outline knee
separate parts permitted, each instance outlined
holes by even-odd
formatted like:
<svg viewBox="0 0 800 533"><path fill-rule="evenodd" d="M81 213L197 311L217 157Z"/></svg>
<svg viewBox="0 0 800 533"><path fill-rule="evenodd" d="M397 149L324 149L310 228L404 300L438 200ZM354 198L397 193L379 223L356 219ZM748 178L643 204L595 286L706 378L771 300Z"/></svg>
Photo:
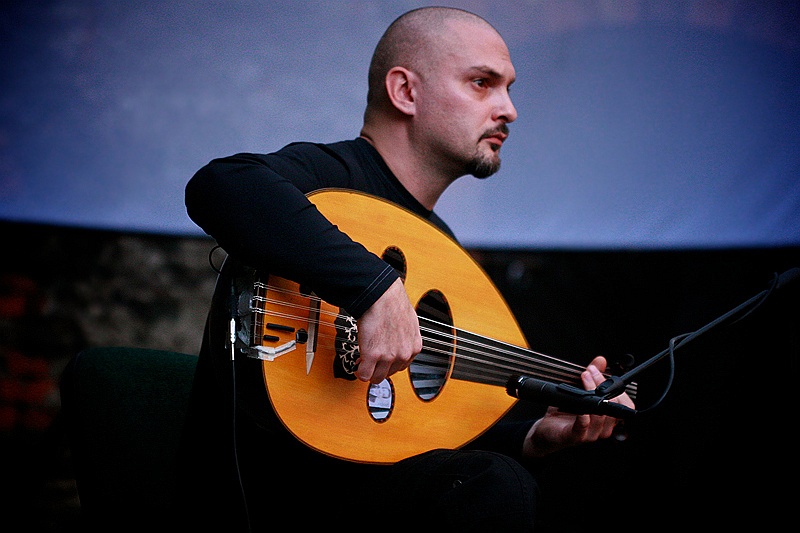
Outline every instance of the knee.
<svg viewBox="0 0 800 533"><path fill-rule="evenodd" d="M454 473L452 488L444 493L440 501L440 509L446 512L448 524L458 524L458 531L532 531L534 522L539 489L534 478L529 471L512 458L493 452L471 451L457 452L465 455L458 460L467 466Z"/></svg>

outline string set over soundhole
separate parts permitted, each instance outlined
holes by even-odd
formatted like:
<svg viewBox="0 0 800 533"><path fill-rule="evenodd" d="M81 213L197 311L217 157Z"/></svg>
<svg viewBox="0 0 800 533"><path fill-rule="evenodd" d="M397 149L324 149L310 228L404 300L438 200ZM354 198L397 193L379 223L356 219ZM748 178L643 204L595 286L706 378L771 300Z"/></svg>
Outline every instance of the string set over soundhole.
<svg viewBox="0 0 800 533"><path fill-rule="evenodd" d="M430 401L439 395L447 380L453 365L455 350L455 338L451 314L446 300L441 292L433 290L427 293L418 304L417 308L423 340L423 349L414 359L408 369L408 373L413 391L419 400ZM395 398L394 386L390 377L380 383L370 385L368 391L367 404L370 415L376 422L385 422L391 414Z"/></svg>

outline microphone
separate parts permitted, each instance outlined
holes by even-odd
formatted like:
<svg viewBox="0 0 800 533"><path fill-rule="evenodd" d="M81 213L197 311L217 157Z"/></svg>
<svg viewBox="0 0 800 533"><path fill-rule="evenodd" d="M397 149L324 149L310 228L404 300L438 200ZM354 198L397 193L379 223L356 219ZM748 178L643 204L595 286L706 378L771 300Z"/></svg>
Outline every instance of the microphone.
<svg viewBox="0 0 800 533"><path fill-rule="evenodd" d="M584 390L567 384L557 384L522 375L513 375L507 381L506 390L509 395L520 399L538 402L556 407L563 411L578 414L592 414L607 415L622 419L628 419L636 415L637 411L621 404L609 401L591 391Z"/></svg>

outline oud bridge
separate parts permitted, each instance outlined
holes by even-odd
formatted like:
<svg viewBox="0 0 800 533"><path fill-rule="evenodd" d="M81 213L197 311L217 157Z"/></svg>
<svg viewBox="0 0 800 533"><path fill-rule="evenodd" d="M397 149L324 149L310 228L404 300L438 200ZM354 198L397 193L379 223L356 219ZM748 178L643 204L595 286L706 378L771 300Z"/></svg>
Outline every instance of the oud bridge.
<svg viewBox="0 0 800 533"><path fill-rule="evenodd" d="M261 340L265 343L272 343L273 345L258 344L251 347L250 357L262 360L271 361L284 354L293 351L298 344L306 344L309 339L309 335L308 331L302 328L298 329L288 325L273 323L268 323L264 326L265 330L286 333L295 333L295 338L277 345L273 344L281 342L281 336L269 333L265 333L261 335Z"/></svg>

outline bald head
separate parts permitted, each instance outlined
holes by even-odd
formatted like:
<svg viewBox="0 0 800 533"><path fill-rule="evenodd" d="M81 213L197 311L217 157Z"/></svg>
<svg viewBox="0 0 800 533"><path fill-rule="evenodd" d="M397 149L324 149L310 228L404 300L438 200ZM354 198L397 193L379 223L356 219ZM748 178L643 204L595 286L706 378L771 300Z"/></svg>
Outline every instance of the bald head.
<svg viewBox="0 0 800 533"><path fill-rule="evenodd" d="M387 74L393 67L400 66L424 76L431 69L436 68L438 59L442 56L447 44L446 33L442 31L447 24L458 22L473 24L496 31L487 21L477 15L457 8L437 7L426 7L410 11L399 17L389 26L377 45L369 69L369 79L367 113L378 108L382 108L389 103L384 83Z"/></svg>
<svg viewBox="0 0 800 533"><path fill-rule="evenodd" d="M372 144L401 183L425 207L432 209L439 197L454 180L465 175L488 177L500 168L499 150L508 136L508 125L518 116L508 92L516 76L507 45L494 27L477 15L459 9L435 7L410 11L393 22L377 45L370 68L368 100L360 136Z"/></svg>

